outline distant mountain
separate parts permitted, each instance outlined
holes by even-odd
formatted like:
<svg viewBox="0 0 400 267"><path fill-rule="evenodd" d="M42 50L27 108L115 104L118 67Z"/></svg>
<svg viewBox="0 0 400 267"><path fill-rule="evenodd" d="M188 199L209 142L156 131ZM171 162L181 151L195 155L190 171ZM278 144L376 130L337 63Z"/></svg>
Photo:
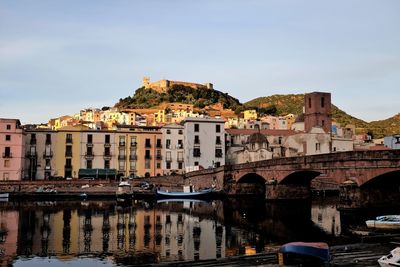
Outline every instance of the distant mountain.
<svg viewBox="0 0 400 267"><path fill-rule="evenodd" d="M143 87L136 90L133 96L129 96L123 99L121 98L118 103L115 104L115 107L122 108L150 108L155 107L164 102L179 102L193 105L198 108L202 108L217 103L221 103L225 109L229 108L234 110L242 105L239 100L225 93L215 90L204 88L196 88L180 85L174 85L165 92L158 92L152 89L147 89Z"/></svg>

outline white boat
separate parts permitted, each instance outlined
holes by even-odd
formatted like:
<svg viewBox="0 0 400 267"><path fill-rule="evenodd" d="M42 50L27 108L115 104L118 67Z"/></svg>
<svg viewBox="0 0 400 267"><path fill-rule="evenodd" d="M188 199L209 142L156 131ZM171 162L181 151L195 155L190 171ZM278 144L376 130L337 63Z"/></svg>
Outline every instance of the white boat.
<svg viewBox="0 0 400 267"><path fill-rule="evenodd" d="M396 266L400 266L400 247L397 247L391 251L389 255L383 256L378 260L379 265L382 267Z"/></svg>
<svg viewBox="0 0 400 267"><path fill-rule="evenodd" d="M125 181L121 181L118 185L117 192L116 190L116 195L117 201L122 201L127 200L132 198L132 194L131 185L129 182Z"/></svg>
<svg viewBox="0 0 400 267"><path fill-rule="evenodd" d="M9 198L9 193L0 193L0 198Z"/></svg>
<svg viewBox="0 0 400 267"><path fill-rule="evenodd" d="M207 198L211 196L213 192L213 190L211 189L206 189L202 190L193 192L169 192L157 190L156 193L157 198L172 198L176 199L176 198L180 199L187 198Z"/></svg>
<svg viewBox="0 0 400 267"><path fill-rule="evenodd" d="M383 229L400 229L400 215L387 215L383 216L379 216L374 220L368 220L367 219L366 224L368 228Z"/></svg>

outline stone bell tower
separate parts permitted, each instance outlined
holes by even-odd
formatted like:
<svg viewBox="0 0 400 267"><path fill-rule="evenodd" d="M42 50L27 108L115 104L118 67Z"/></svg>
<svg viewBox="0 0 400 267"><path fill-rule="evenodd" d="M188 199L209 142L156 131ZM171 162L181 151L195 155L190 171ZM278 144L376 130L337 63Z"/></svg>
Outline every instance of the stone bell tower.
<svg viewBox="0 0 400 267"><path fill-rule="evenodd" d="M332 121L331 112L331 94L324 92L314 92L306 94L305 93L304 104L305 109L304 114L304 122L305 132L310 132L313 127L321 127L327 133L331 132Z"/></svg>

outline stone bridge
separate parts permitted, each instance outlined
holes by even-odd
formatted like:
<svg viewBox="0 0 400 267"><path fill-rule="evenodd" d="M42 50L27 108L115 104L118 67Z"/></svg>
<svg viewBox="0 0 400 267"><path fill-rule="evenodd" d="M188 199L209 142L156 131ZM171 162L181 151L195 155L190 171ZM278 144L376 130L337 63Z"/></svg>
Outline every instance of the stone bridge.
<svg viewBox="0 0 400 267"><path fill-rule="evenodd" d="M383 151L361 151L341 152L309 156L282 158L221 167L215 169L192 172L185 175L186 183L191 183L198 187L208 187L213 184L219 189L223 189L230 194L265 194L266 199L302 199L310 197L310 182L317 177L319 181L328 181L341 187L341 195L351 207L367 206L371 203L381 205L388 201L400 201L400 150L385 150Z"/></svg>

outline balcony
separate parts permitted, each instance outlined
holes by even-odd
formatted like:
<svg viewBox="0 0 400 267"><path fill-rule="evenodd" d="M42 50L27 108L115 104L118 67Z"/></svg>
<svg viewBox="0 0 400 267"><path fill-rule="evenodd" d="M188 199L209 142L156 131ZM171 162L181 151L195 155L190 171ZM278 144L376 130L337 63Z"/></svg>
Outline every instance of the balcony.
<svg viewBox="0 0 400 267"><path fill-rule="evenodd" d="M137 147L137 142L132 142L131 145L131 147Z"/></svg>
<svg viewBox="0 0 400 267"><path fill-rule="evenodd" d="M158 160L162 160L162 155L156 155L156 159Z"/></svg>
<svg viewBox="0 0 400 267"><path fill-rule="evenodd" d="M170 157L166 157L166 162L172 162L172 158Z"/></svg>
<svg viewBox="0 0 400 267"><path fill-rule="evenodd" d="M66 157L72 157L72 151L66 151L65 154Z"/></svg>
<svg viewBox="0 0 400 267"><path fill-rule="evenodd" d="M151 144L147 143L145 144L145 148L151 148Z"/></svg>
<svg viewBox="0 0 400 267"><path fill-rule="evenodd" d="M104 158L110 159L112 156L113 155L109 152L104 152L103 155Z"/></svg>
<svg viewBox="0 0 400 267"><path fill-rule="evenodd" d="M125 147L126 143L124 142L119 142L119 146L121 147Z"/></svg>
<svg viewBox="0 0 400 267"><path fill-rule="evenodd" d="M3 153L2 156L4 158L12 158L12 153Z"/></svg>
<svg viewBox="0 0 400 267"><path fill-rule="evenodd" d="M133 161L137 160L137 155L130 155L129 158L132 162Z"/></svg>
<svg viewBox="0 0 400 267"><path fill-rule="evenodd" d="M66 140L66 144L72 144L73 142L72 138L67 138Z"/></svg>
<svg viewBox="0 0 400 267"><path fill-rule="evenodd" d="M104 147L111 147L111 143L107 142L105 144L104 142Z"/></svg>
<svg viewBox="0 0 400 267"><path fill-rule="evenodd" d="M151 160L152 159L151 155L145 155L144 159L145 157L145 160Z"/></svg>
<svg viewBox="0 0 400 267"><path fill-rule="evenodd" d="M85 158L88 159L93 159L94 157L94 156L93 152L86 152L85 154Z"/></svg>
<svg viewBox="0 0 400 267"><path fill-rule="evenodd" d="M53 157L53 152L51 151L47 151L46 153L46 150L43 154L44 159L45 158L49 158Z"/></svg>
<svg viewBox="0 0 400 267"><path fill-rule="evenodd" d="M118 155L118 160L125 160L126 159L126 155Z"/></svg>
<svg viewBox="0 0 400 267"><path fill-rule="evenodd" d="M64 167L65 171L72 171L73 168L72 165L65 165Z"/></svg>
<svg viewBox="0 0 400 267"><path fill-rule="evenodd" d="M87 144L86 142L86 146L89 147L93 147L93 143L92 142L88 142Z"/></svg>
<svg viewBox="0 0 400 267"><path fill-rule="evenodd" d="M177 161L179 162L183 162L184 160L185 159L181 158L178 157Z"/></svg>

